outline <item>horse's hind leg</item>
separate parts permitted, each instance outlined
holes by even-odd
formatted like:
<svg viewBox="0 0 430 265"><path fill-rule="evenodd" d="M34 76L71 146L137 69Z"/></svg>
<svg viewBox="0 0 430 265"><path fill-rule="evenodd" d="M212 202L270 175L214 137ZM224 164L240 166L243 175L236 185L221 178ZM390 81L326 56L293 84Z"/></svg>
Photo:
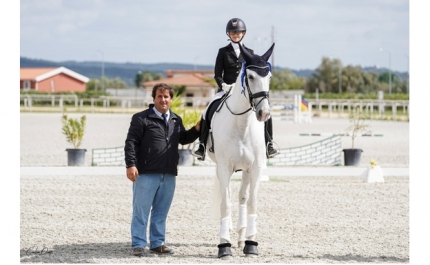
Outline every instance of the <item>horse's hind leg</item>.
<svg viewBox="0 0 430 265"><path fill-rule="evenodd" d="M247 202L249 194L248 195L249 180L249 176L245 173L247 172L243 172L242 177L241 186L239 192L239 212L238 216L239 216L237 225L238 239L238 248L242 250L245 245L245 236L247 224Z"/></svg>

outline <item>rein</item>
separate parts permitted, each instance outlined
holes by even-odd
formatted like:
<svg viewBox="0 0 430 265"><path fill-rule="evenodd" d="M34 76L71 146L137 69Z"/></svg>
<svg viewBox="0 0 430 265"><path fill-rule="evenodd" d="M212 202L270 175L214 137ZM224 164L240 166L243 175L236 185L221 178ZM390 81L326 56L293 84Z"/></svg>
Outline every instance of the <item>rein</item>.
<svg viewBox="0 0 430 265"><path fill-rule="evenodd" d="M269 91L261 91L253 94L250 89L249 87L248 78L246 75L246 69L253 67L254 68L258 68L263 69L269 67L270 72L272 72L272 68L270 63L268 61L266 66L258 66L252 65L246 66L246 62L242 62L242 69L244 69L241 76L241 83L242 89L241 94L244 94L245 98L246 96L244 92L246 87L246 91L247 90L249 98L249 103L251 107L246 110L246 111L239 113L234 113L229 107L227 103L228 96L225 101L224 101L227 107L231 114L236 115L242 115L252 110L252 111L256 112L256 108L264 99L268 99L269 95ZM256 98L261 98L256 105L255 103L254 105L253 99L258 99Z"/></svg>

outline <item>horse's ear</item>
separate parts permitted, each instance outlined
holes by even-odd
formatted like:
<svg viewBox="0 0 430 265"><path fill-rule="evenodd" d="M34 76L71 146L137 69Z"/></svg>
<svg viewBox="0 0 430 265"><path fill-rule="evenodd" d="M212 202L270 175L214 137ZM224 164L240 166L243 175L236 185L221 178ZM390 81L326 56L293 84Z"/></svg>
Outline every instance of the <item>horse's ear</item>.
<svg viewBox="0 0 430 265"><path fill-rule="evenodd" d="M239 43L239 47L243 57L246 62L249 62L251 60L252 56L245 48L243 48L242 44Z"/></svg>
<svg viewBox="0 0 430 265"><path fill-rule="evenodd" d="M271 55L273 51L275 43L274 42L267 52L263 55L261 57L267 62Z"/></svg>

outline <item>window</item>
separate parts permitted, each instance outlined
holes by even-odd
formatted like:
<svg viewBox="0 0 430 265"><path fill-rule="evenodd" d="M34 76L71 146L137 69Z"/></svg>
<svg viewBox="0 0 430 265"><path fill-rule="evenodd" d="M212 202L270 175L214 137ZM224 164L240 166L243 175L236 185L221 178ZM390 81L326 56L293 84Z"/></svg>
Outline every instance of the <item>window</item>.
<svg viewBox="0 0 430 265"><path fill-rule="evenodd" d="M29 80L24 80L23 85L23 89L26 90L30 90L31 88L31 84Z"/></svg>

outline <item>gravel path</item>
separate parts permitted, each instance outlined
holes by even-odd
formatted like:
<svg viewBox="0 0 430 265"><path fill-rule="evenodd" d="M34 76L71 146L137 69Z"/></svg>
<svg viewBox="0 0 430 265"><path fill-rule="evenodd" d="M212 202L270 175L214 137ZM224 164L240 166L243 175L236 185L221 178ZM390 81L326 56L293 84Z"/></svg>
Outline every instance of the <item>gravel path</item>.
<svg viewBox="0 0 430 265"><path fill-rule="evenodd" d="M409 177L385 177L385 183L364 183L360 177L278 177L260 183L258 213L258 238L260 255L256 258L245 258L241 250L233 247L233 260L221 261L216 258L217 252L219 222L210 218L210 195L212 176L194 176L178 175L177 187L167 226L167 245L175 249L176 253L168 257L149 256L138 258L131 255L130 229L132 185L124 175L112 176L30 176L20 175L20 259L21 263L212 263L409 263ZM61 133L61 114L47 114L21 113L20 118L20 154L21 166L67 166L66 148L71 148ZM392 166L409 167L409 123L401 122L371 121L373 134L383 134L383 137L359 137L355 145L363 149L362 164L375 158L382 167ZM91 165L91 149L123 146L130 120L131 114L87 114L87 131L81 148L87 148L86 165ZM343 133L350 121L344 119L314 118L312 124L296 124L284 121L274 121L275 140L280 148L294 147L318 141L329 136L300 136L301 133ZM238 203L237 196L240 182L235 177L232 182L233 228L236 224ZM343 148L349 148L350 139L345 137L341 140ZM236 233L232 231L232 240L237 241Z"/></svg>
<svg viewBox="0 0 430 265"><path fill-rule="evenodd" d="M138 258L131 255L130 229L131 211L131 182L124 176L21 176L21 218L20 263L194 263L403 263L409 263L409 177L385 177L385 183L366 183L356 177L279 177L260 184L257 240L260 254L257 258L245 258L241 250L236 248L231 249L234 256L231 261L221 261L216 258L218 239L218 222L211 219L209 214L211 202L209 196L212 180L209 176L194 177L178 176L175 196L168 219L166 244L175 249L176 253L168 257L149 256ZM237 218L239 180L233 179L232 184L233 227L235 227ZM231 232L232 240L236 243L237 233Z"/></svg>

